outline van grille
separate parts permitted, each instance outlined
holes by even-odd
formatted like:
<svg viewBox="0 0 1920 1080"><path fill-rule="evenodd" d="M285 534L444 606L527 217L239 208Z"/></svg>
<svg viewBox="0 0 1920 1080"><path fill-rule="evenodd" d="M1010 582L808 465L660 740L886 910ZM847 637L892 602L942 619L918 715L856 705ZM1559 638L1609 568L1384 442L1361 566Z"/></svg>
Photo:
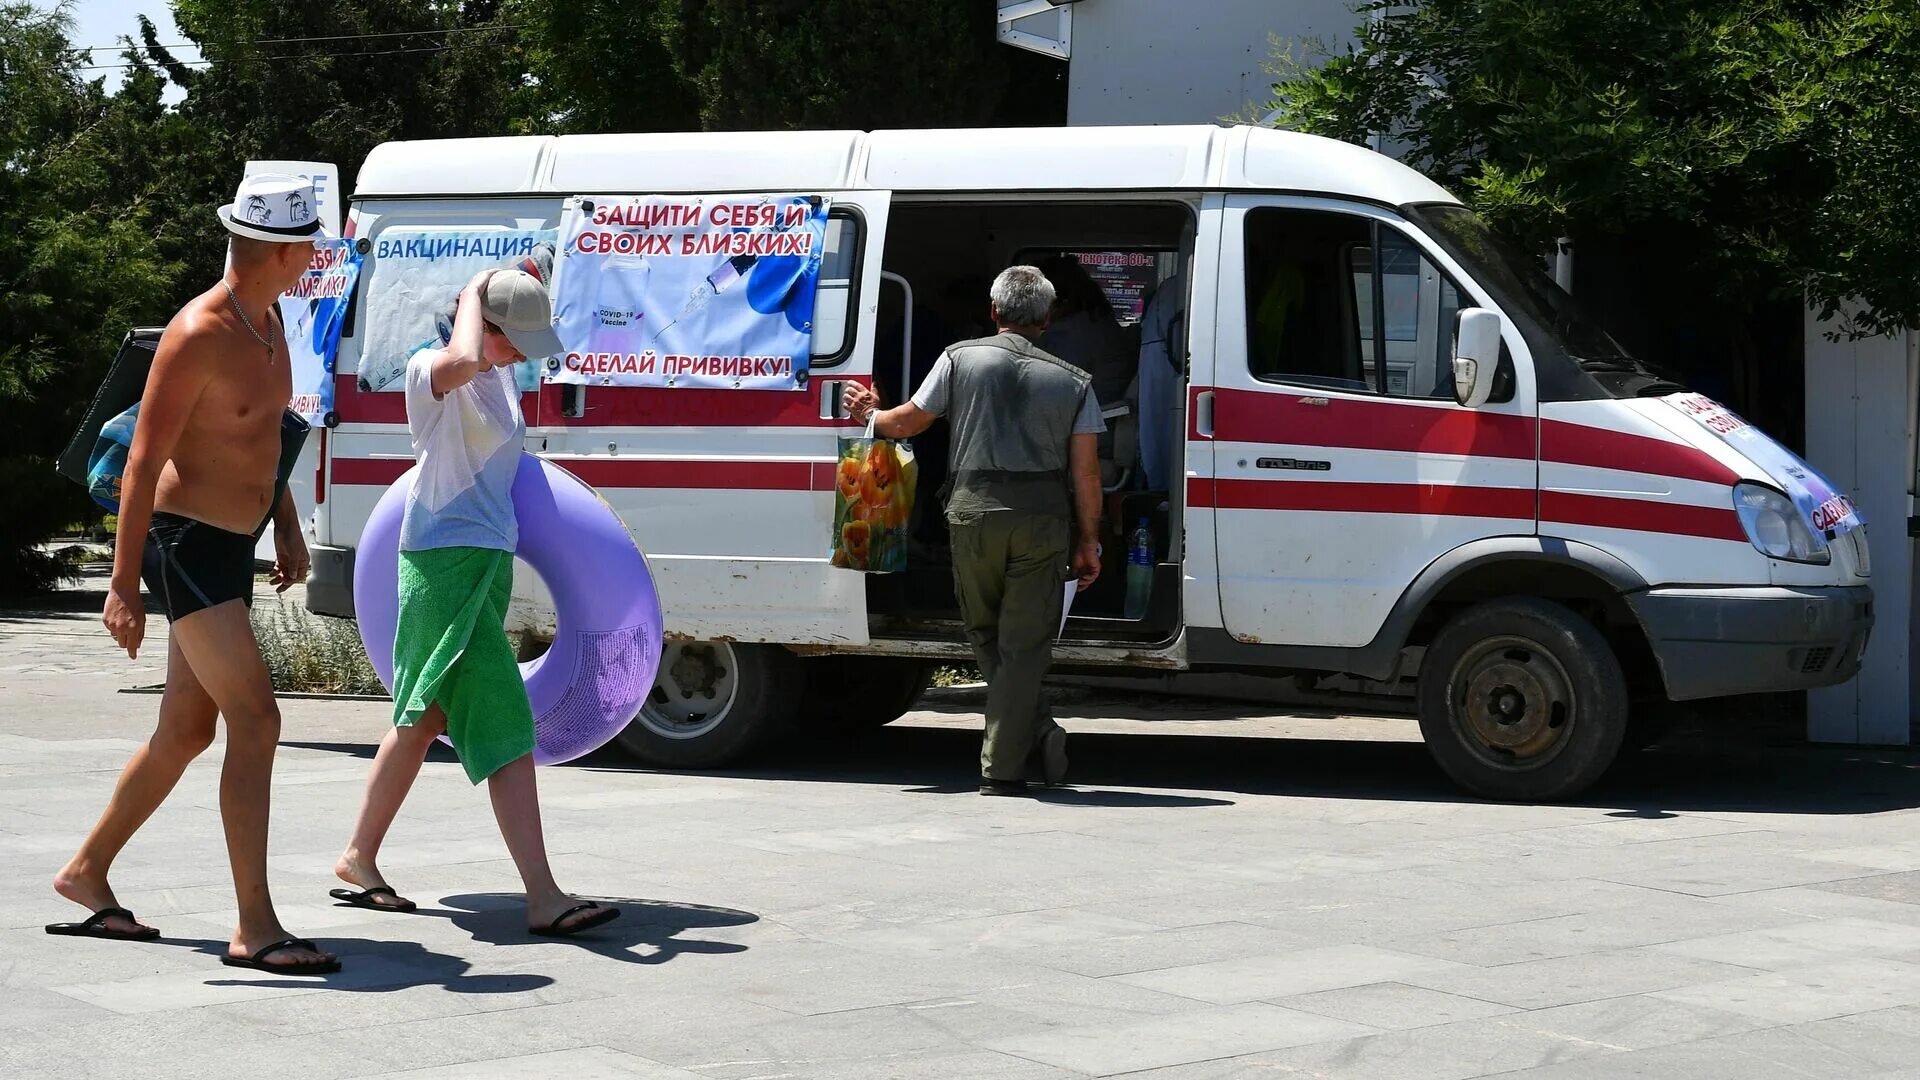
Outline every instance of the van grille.
<svg viewBox="0 0 1920 1080"><path fill-rule="evenodd" d="M1812 647L1807 650L1800 668L1801 673L1807 675L1819 674L1825 671L1831 661L1834 651L1832 647Z"/></svg>

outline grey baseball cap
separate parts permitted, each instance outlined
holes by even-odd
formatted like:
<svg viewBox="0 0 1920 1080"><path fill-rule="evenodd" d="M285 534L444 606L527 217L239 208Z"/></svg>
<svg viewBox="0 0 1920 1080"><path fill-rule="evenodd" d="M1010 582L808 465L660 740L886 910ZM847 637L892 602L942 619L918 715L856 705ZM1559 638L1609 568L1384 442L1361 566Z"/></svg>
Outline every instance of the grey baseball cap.
<svg viewBox="0 0 1920 1080"><path fill-rule="evenodd" d="M549 293L541 281L523 270L509 269L495 272L487 281L482 292L482 307L487 321L500 328L511 344L529 359L542 359L562 353L565 348L552 326L553 318Z"/></svg>

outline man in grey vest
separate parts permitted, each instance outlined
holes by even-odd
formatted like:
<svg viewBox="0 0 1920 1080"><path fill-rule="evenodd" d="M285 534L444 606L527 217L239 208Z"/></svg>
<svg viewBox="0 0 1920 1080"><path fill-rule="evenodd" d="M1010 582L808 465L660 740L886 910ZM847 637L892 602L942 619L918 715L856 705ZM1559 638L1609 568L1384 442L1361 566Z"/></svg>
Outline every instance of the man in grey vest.
<svg viewBox="0 0 1920 1080"><path fill-rule="evenodd" d="M863 386L849 386L844 402L856 421L873 417L875 432L887 438L912 438L945 414L951 423L953 447L946 510L951 531L956 591L970 644L989 686L980 791L984 796L1025 794L1030 763L1038 759L1040 779L1053 786L1066 774L1065 735L1041 701L1041 686L1059 630L1068 568L1084 590L1100 572L1097 536L1101 499L1097 440L1104 427L1089 375L1036 347L1056 294L1038 268L1015 265L996 277L990 293L997 335L949 346L909 403L876 413L877 397Z"/></svg>

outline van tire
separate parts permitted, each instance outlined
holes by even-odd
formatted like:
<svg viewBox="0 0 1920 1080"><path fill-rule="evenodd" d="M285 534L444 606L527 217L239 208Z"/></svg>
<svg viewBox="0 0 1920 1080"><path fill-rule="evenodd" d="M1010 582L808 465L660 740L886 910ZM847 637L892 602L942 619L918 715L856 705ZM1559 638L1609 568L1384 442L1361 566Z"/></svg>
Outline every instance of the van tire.
<svg viewBox="0 0 1920 1080"><path fill-rule="evenodd" d="M1596 782L1616 760L1627 732L1630 696L1625 675L1611 645L1594 625L1564 605L1532 598L1507 598L1480 604L1459 614L1441 630L1425 654L1418 681L1419 722L1429 753L1458 786L1485 798L1514 801L1549 801L1574 797Z"/></svg>
<svg viewBox="0 0 1920 1080"><path fill-rule="evenodd" d="M833 656L802 661L808 677L807 689L800 708L799 726L806 732L855 737L881 728L907 713L930 685L935 665L926 661L892 657Z"/></svg>
<svg viewBox="0 0 1920 1080"><path fill-rule="evenodd" d="M664 646L655 688L640 713L614 740L621 748L647 764L670 769L708 769L735 761L791 731L795 702L804 684L797 658L782 648L766 645L675 641Z"/></svg>

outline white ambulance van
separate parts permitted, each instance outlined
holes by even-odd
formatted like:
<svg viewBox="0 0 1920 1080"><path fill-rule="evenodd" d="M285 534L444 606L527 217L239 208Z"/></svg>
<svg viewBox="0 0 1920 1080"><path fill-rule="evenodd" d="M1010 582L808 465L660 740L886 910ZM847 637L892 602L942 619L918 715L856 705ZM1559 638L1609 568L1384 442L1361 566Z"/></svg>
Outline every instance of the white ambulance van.
<svg viewBox="0 0 1920 1080"><path fill-rule="evenodd" d="M653 698L620 739L641 758L672 767L717 765L796 725L880 726L908 709L935 663L966 661L934 488L945 463L938 427L915 448L923 478L908 571L864 576L828 562L838 437L857 433L839 404L848 383L875 383L896 400L950 340L980 334L990 277L1006 265L1070 256L1095 273L1135 349L1144 294L1173 289L1166 347L1176 393L1112 403L1102 582L1078 599L1056 651L1057 667L1108 674L1227 671L1303 680L1351 676L1410 695L1432 756L1466 790L1510 800L1568 797L1596 781L1662 702L1827 686L1855 674L1873 620L1865 538L1843 496L1808 502L1820 478L1737 417L1651 372L1580 315L1535 260L1509 251L1449 193L1397 162L1354 145L1259 128L1208 127L645 134L392 143L376 148L358 174L348 228L368 255L337 363L335 424L321 439L313 610L350 616L353 550L376 499L411 463L402 395L359 378L369 331L382 242L442 231L556 229L567 199L585 195L815 193L831 203L809 375L797 391L542 385L526 396L527 447L591 482L622 515L654 567L669 639ZM1145 519L1155 542L1156 575L1144 617L1124 618L1125 539ZM553 607L536 580L517 583L519 627L533 639L555 632ZM1171 447L1171 478L1149 490L1134 449L1147 427Z"/></svg>

